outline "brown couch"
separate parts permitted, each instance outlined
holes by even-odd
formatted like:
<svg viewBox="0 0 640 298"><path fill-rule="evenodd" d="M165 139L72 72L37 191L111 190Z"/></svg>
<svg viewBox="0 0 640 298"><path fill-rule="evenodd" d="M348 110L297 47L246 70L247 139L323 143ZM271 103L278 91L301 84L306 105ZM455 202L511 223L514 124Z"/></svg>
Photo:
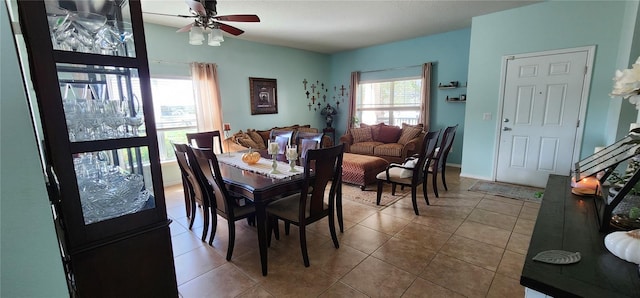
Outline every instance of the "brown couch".
<svg viewBox="0 0 640 298"><path fill-rule="evenodd" d="M419 151L421 142L419 141L425 136L425 130L422 124L414 125L403 124L402 128L381 123L380 124L372 125L361 124L359 128L352 128L344 135L340 138L340 142L345 144L345 152L381 157L390 162L398 163L402 163L406 157L411 155Z"/></svg>
<svg viewBox="0 0 640 298"><path fill-rule="evenodd" d="M249 129L243 132L242 130L232 135L223 141L224 150L234 152L248 149L250 147L257 150L266 149L267 147L269 138L272 130L284 130L298 132L309 132L316 133L320 132L317 128L313 128L308 125L299 125L294 125L283 127L275 127L265 130L261 130ZM333 142L331 136L323 135L322 147L328 147L333 146ZM294 137L295 139L295 132Z"/></svg>

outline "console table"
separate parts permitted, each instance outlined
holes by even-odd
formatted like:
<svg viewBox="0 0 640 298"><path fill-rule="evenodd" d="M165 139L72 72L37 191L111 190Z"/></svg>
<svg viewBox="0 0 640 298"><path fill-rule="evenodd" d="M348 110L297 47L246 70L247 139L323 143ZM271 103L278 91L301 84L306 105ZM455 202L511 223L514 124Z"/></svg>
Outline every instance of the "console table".
<svg viewBox="0 0 640 298"><path fill-rule="evenodd" d="M547 295L557 297L640 297L640 275L637 265L630 263L618 258L609 252L604 245L604 238L607 234L599 232L599 226L594 204L594 197L580 197L571 193L569 176L550 175L545 191L543 200L534 229L520 280L521 285ZM532 261L533 257L540 252L547 250L562 250L581 253L582 258L580 262L568 265L555 265Z"/></svg>

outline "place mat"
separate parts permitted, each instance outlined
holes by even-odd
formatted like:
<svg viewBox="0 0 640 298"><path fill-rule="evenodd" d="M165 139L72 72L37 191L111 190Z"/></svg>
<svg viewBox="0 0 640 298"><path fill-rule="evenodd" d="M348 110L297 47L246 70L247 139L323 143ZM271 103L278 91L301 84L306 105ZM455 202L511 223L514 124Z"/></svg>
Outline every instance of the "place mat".
<svg viewBox="0 0 640 298"><path fill-rule="evenodd" d="M515 199L529 201L541 202L544 189L540 188L505 183L486 181L480 180L473 184L468 190L471 191Z"/></svg>
<svg viewBox="0 0 640 298"><path fill-rule="evenodd" d="M300 166L294 166L294 169L298 172L290 172L290 167L288 163L277 161L277 169L281 174L277 174L271 173L272 169L272 160L268 159L262 158L255 164L250 165L242 161L242 154L236 153L232 153L230 157L228 153L216 154L218 161L238 168L267 176L271 178L281 179L301 174L304 172L304 168Z"/></svg>

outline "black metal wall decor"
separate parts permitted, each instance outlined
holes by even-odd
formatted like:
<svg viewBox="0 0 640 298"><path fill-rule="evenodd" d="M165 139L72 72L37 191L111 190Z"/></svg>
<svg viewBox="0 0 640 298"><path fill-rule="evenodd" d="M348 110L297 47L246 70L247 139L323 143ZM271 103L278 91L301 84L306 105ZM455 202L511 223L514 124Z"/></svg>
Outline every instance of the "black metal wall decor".
<svg viewBox="0 0 640 298"><path fill-rule="evenodd" d="M340 106L348 97L348 93L349 87L344 85L339 86L334 86L332 91L330 91L329 85L317 80L315 82L309 81L305 78L302 82L303 86L303 94L305 95L305 99L309 101L307 104L309 111L321 111L324 104L327 103L333 106L338 110Z"/></svg>

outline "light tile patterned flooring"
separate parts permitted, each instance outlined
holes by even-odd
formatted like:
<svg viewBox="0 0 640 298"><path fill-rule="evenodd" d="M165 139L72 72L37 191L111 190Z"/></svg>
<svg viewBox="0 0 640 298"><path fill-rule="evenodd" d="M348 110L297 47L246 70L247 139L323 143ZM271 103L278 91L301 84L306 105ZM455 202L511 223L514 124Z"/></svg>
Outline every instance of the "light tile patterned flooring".
<svg viewBox="0 0 640 298"><path fill-rule="evenodd" d="M282 235L279 241L274 239L268 251L268 276L261 276L256 230L243 220L236 222L236 244L231 262L225 260L228 235L226 219L218 217L218 229L212 247L200 240L202 229L202 210L198 209L193 230L188 230L181 185L166 188L168 214L173 220L171 231L177 281L181 297L439 297L524 297L524 289L518 282L540 204L466 191L476 180L459 177L459 168L448 168L447 179L449 191L444 191L440 181L440 198L435 198L429 182L428 193L431 205L427 207L422 196L418 197L420 215L416 216L412 210L410 196L382 209L343 199L345 231L338 234L340 249L335 249L330 238L327 221L323 220L308 227L307 237L311 267L304 268L299 246L297 228L293 225L289 236ZM373 185L366 191L376 191Z"/></svg>

